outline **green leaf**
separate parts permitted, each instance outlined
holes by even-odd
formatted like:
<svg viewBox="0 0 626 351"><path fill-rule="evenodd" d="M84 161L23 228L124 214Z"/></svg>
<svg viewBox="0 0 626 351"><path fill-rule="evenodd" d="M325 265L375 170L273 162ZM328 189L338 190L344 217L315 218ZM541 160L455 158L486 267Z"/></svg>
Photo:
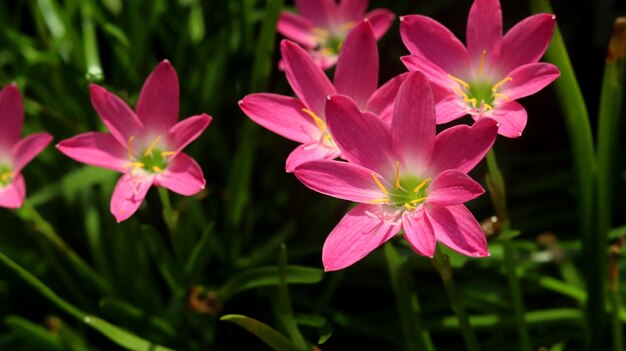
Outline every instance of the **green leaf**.
<svg viewBox="0 0 626 351"><path fill-rule="evenodd" d="M302 351L306 350L298 347L283 335L267 325L259 321L243 315L229 314L220 318L220 320L234 323L244 328L264 342L269 347L276 351Z"/></svg>
<svg viewBox="0 0 626 351"><path fill-rule="evenodd" d="M4 318L4 324L15 334L19 335L20 339L25 341L29 346L44 350L57 350L61 351L66 349L58 335L53 334L43 327L39 325L17 316L8 316Z"/></svg>
<svg viewBox="0 0 626 351"><path fill-rule="evenodd" d="M320 345L326 342L332 335L333 329L327 319L323 317L318 315L308 314L296 314L295 318L298 324L304 326L315 328L317 329L320 336L317 342Z"/></svg>
<svg viewBox="0 0 626 351"><path fill-rule="evenodd" d="M298 327L295 319L294 319L290 296L287 281L287 253L285 244L281 244L279 255L279 270L278 299L277 312L279 319L288 333L291 339L299 348L306 348L306 343Z"/></svg>
<svg viewBox="0 0 626 351"><path fill-rule="evenodd" d="M185 266L185 271L190 280L195 280L195 278L202 270L205 267L209 257L208 252L210 252L211 239L214 223L212 222L207 226L203 232L201 237L198 241L193 248L191 255L189 257Z"/></svg>

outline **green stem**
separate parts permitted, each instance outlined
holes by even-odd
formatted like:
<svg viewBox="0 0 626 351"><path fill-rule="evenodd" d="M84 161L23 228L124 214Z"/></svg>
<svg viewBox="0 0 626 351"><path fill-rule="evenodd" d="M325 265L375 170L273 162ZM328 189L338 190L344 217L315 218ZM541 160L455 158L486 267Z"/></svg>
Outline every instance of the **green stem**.
<svg viewBox="0 0 626 351"><path fill-rule="evenodd" d="M176 215L172 207L168 191L167 189L162 187L158 187L159 196L162 203L163 209L163 217L173 241L175 236L175 232L176 224L177 220Z"/></svg>
<svg viewBox="0 0 626 351"><path fill-rule="evenodd" d="M516 254L515 249L508 234L511 230L510 225L510 220L506 203L506 191L505 184L497 163L495 153L492 148L487 155L487 162L489 173L487 179L487 183L494 206L499 225L500 225L501 241L503 248L505 271L506 271L511 297L513 302L514 314L518 336L520 340L520 350L527 351L533 350L529 335L527 324L524 316L525 312L520 284L516 271Z"/></svg>
<svg viewBox="0 0 626 351"><path fill-rule="evenodd" d="M448 255L442 253L439 247L437 247L433 259L433 263L441 277L448 295L451 307L455 314L458 320L460 328L468 351L479 351L480 349L475 333L470 324L469 319L462 300L461 294L455 283Z"/></svg>
<svg viewBox="0 0 626 351"><path fill-rule="evenodd" d="M610 294L612 309L612 326L613 348L614 351L624 351L623 342L623 331L621 319L620 320L621 300L617 288L615 289L610 289Z"/></svg>
<svg viewBox="0 0 626 351"><path fill-rule="evenodd" d="M104 76L99 57L99 52L95 28L92 13L93 12L90 1L83 1L81 4L81 8L84 49L86 69L86 78L91 82L99 82L103 80Z"/></svg>

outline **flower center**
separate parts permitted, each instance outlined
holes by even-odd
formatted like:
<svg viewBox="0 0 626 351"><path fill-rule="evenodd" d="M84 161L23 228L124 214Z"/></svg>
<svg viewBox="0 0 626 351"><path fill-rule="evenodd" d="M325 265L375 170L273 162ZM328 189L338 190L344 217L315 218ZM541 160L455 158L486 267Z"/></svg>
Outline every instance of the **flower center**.
<svg viewBox="0 0 626 351"><path fill-rule="evenodd" d="M313 120L316 125L320 131L322 135L319 143L324 143L332 147L337 147L324 120L322 119L309 109L303 108L302 111L309 115Z"/></svg>
<svg viewBox="0 0 626 351"><path fill-rule="evenodd" d="M387 204L392 205L398 208L405 208L409 210L414 210L419 204L424 202L427 198L426 189L427 191L427 185L431 180L431 178L422 179L413 175L401 176L400 173L400 165L399 161L396 161L396 175L394 185L390 190L386 188L373 172L371 174L373 179L376 184L387 197L368 201L371 204Z"/></svg>
<svg viewBox="0 0 626 351"><path fill-rule="evenodd" d="M10 168L7 166L0 166L0 187L4 187L10 184L14 177L14 175Z"/></svg>
<svg viewBox="0 0 626 351"><path fill-rule="evenodd" d="M349 31L354 27L355 23L353 22L348 22L343 24L333 31L332 32L324 28L313 28L310 30L314 40L317 44L316 50L320 52L324 56L333 56L338 54Z"/></svg>
<svg viewBox="0 0 626 351"><path fill-rule="evenodd" d="M134 155L132 149L132 144L135 138L134 136L131 136L128 141L127 148L128 158L130 162L128 166L131 168L131 173L140 169L141 169L150 173L162 173L167 166L170 157L176 153L172 151L162 151L158 146L163 136L159 135L155 139L143 153L138 156Z"/></svg>

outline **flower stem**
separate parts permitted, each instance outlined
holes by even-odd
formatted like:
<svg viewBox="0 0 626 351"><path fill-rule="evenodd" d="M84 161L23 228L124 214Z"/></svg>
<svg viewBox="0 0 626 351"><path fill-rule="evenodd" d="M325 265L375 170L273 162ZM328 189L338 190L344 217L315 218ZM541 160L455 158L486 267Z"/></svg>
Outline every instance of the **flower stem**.
<svg viewBox="0 0 626 351"><path fill-rule="evenodd" d="M171 203L167 189L162 187L158 187L159 195L162 203L163 209L163 217L166 224L169 232L171 236L172 241L174 241L176 224L177 220L177 216L172 207ZM174 244L174 242L171 243Z"/></svg>
<svg viewBox="0 0 626 351"><path fill-rule="evenodd" d="M81 10L84 48L86 71L86 77L89 82L98 82L103 80L104 76L100 61L97 41L95 27L93 19L93 9L90 1L82 2Z"/></svg>
<svg viewBox="0 0 626 351"><path fill-rule="evenodd" d="M619 260L622 247L626 242L626 238L622 237L615 243L611 245L610 252L611 250L609 265L609 282L608 286L609 288L612 318L612 326L613 348L614 351L624 351L623 342L624 344L623 336L622 323L620 319L621 305L621 301L619 291Z"/></svg>
<svg viewBox="0 0 626 351"><path fill-rule="evenodd" d="M514 315L518 334L520 341L520 349L524 351L531 351L532 347L526 321L524 315L524 310L522 294L520 284L516 272L516 253L511 241L510 232L511 232L510 223L506 201L506 193L504 181L501 173L498 167L495 153L492 148L487 155L487 162L489 173L487 177L487 183L494 206L496 212L496 216L500 225L500 237L504 252L504 261L511 297L513 301Z"/></svg>
<svg viewBox="0 0 626 351"><path fill-rule="evenodd" d="M450 301L451 308L455 313L459 322L459 325L468 351L478 351L480 348L475 334L470 324L469 319L462 300L461 294L455 283L448 255L442 253L439 247L437 247L433 259L433 263L441 277Z"/></svg>

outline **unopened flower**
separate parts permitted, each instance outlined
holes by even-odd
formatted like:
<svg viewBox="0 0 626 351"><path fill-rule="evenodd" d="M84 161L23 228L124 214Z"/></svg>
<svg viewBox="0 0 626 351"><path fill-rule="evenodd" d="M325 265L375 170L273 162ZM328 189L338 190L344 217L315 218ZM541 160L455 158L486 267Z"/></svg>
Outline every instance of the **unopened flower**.
<svg viewBox="0 0 626 351"><path fill-rule="evenodd" d="M18 87L13 83L0 90L0 207L11 208L18 208L23 205L26 194L25 182L21 173L22 169L44 149L52 140L52 136L46 132L35 133L21 139L22 130L24 121L24 114L22 100Z"/></svg>
<svg viewBox="0 0 626 351"><path fill-rule="evenodd" d="M295 4L298 14L286 11L282 12L277 25L278 32L301 45L307 50L322 69L330 68L336 63L338 55L349 32L361 21L367 18L371 23L376 39L382 37L389 28L395 16L388 9L376 9L366 13L369 0L339 0L339 4L334 0L296 0Z"/></svg>
<svg viewBox="0 0 626 351"><path fill-rule="evenodd" d="M499 0L475 0L469 13L465 46L442 24L426 16L412 15L402 17L400 28L403 41L412 55L401 58L408 69L424 71L433 85L437 95L443 99L437 106L437 123L445 123L470 113L475 120L484 115L499 121L499 134L511 138L520 137L527 122L527 114L524 108L514 100L536 93L561 75L555 65L538 62L548 47L555 25L555 16L551 14L539 14L526 18L502 36L502 15Z"/></svg>
<svg viewBox="0 0 626 351"><path fill-rule="evenodd" d="M60 142L56 147L66 155L78 161L91 165L118 171L123 173L114 190L111 202L111 211L118 222L126 220L137 210L152 185L161 186L182 195L190 196L195 194L205 187L205 181L201 168L191 157L181 151L201 134L211 121L211 117L206 114L190 117L178 122L179 106L179 88L177 74L169 62L165 60L158 65L145 82L134 112L123 100L95 83L90 86L91 101L110 133L88 132Z"/></svg>
<svg viewBox="0 0 626 351"><path fill-rule="evenodd" d="M369 113L362 113L350 98L338 95L330 97L326 107L328 124L338 146L348 162L329 160L318 160L305 163L296 168L294 173L306 186L323 194L361 203L347 213L326 239L323 250L323 263L327 271L342 269L356 262L391 238L403 228L405 237L418 254L433 257L437 241L465 255L477 257L488 255L486 240L479 224L463 203L484 193L483 188L466 174L482 159L494 143L497 133L496 121L483 117L471 127L464 125L452 127L436 136L434 99L427 79L421 72L411 72L399 90L391 126Z"/></svg>

